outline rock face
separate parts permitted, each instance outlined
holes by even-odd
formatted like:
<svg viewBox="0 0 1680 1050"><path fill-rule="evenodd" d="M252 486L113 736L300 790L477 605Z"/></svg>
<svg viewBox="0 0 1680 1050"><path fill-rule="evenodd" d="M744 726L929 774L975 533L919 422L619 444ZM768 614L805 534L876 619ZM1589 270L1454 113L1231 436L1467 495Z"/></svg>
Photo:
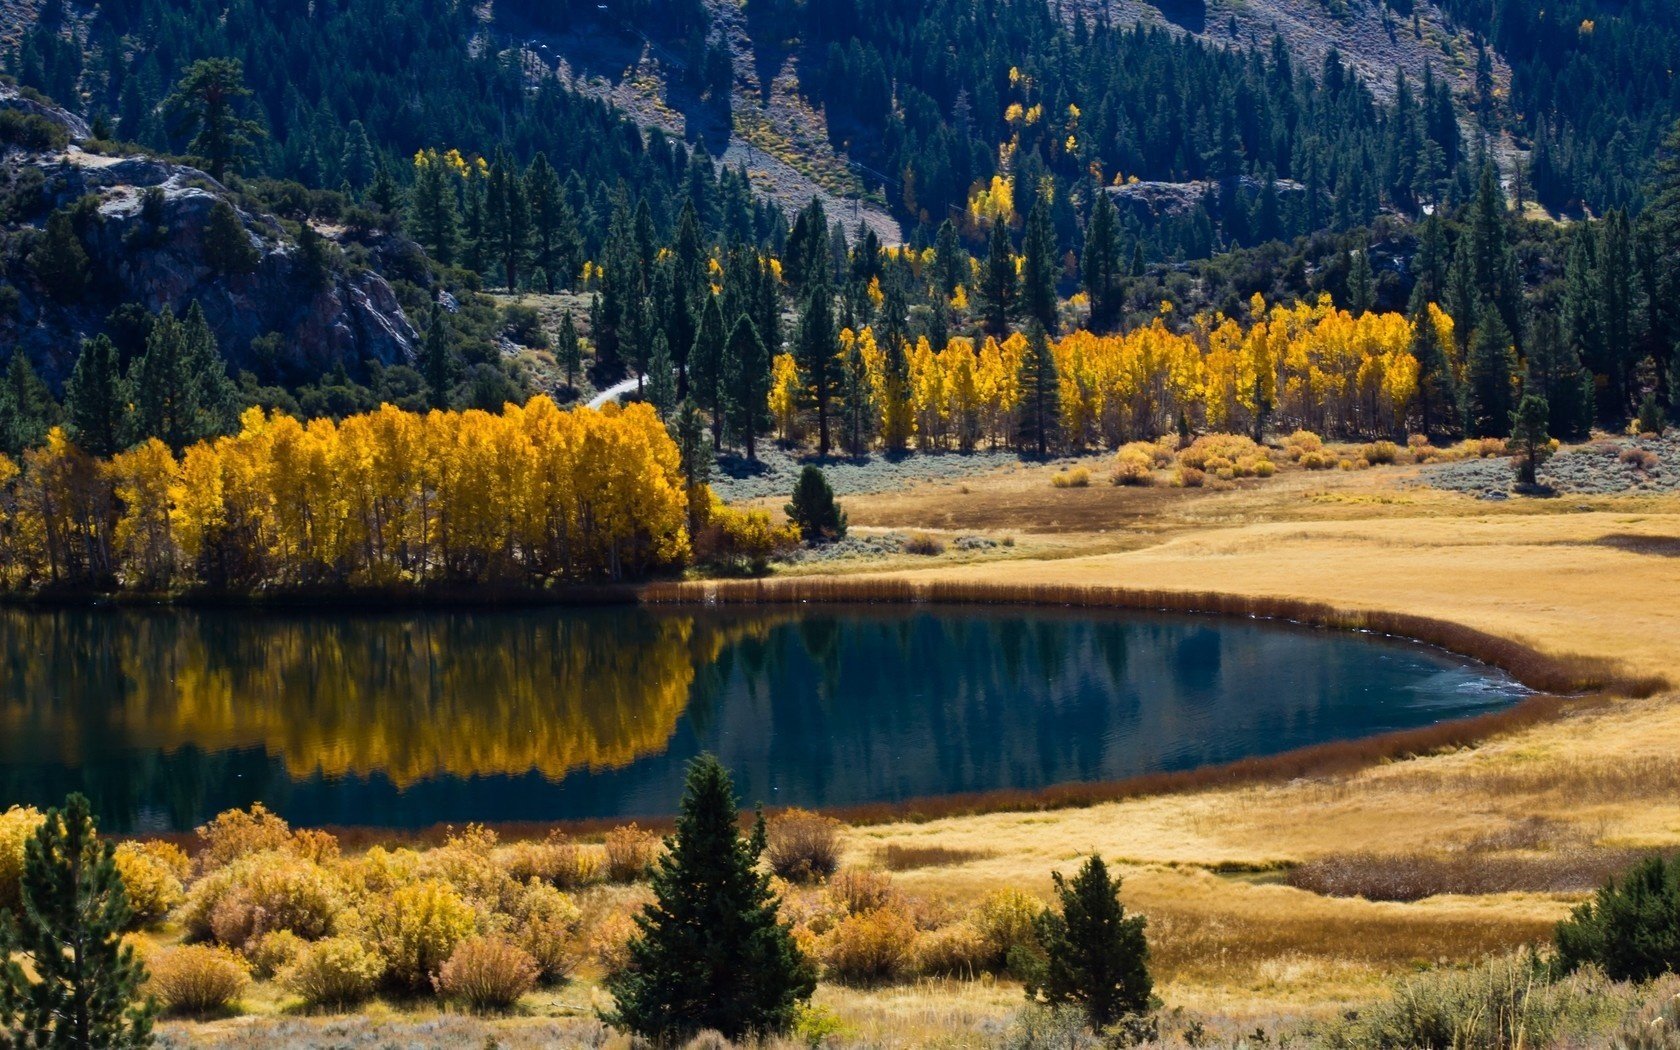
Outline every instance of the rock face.
<svg viewBox="0 0 1680 1050"><path fill-rule="evenodd" d="M1191 213L1196 206L1217 198L1221 188L1217 181L1205 180L1180 182L1140 181L1106 188L1121 213L1148 223L1167 217L1180 217ZM1274 184L1280 201L1285 201L1307 192L1304 185L1294 180L1278 179ZM1245 195L1259 194L1264 188L1263 180L1244 175L1238 180Z"/></svg>
<svg viewBox="0 0 1680 1050"><path fill-rule="evenodd" d="M386 279L371 270L336 271L319 287L310 287L295 243L275 217L240 209L226 188L197 169L146 157L91 154L73 144L58 154L8 149L0 158L0 177L12 184L10 235L24 226L42 227L53 210L92 196L98 206L77 232L90 261L91 280L87 294L66 303L24 267L14 266L10 275L20 295L10 318L0 318L0 344L22 345L42 375L56 385L68 375L82 339L99 330L104 317L122 303L137 302L152 311L200 304L233 374L247 368L264 380L307 381L342 364L353 374L364 371L364 362L411 363L419 340ZM207 260L203 242L212 207L221 199L233 204L259 260L247 274L220 274ZM88 131L71 115L0 89L0 107L25 108L59 122L75 141ZM258 354L252 341L269 333L280 335L278 354Z"/></svg>

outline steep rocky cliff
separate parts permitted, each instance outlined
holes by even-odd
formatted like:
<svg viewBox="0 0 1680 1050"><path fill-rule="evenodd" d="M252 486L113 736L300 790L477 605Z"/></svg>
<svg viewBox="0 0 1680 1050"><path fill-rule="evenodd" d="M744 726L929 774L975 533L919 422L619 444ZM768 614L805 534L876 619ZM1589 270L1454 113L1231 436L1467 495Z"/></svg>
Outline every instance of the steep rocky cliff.
<svg viewBox="0 0 1680 1050"><path fill-rule="evenodd" d="M83 149L89 129L69 113L0 86L0 108L33 114L58 126L69 143L62 150L0 145L1 236L5 241L5 282L15 290L0 307L0 345L22 346L48 382L61 382L72 366L81 340L100 330L111 311L126 303L181 312L197 301L211 325L232 372L247 368L265 379L306 380L343 364L354 374L367 362L410 363L419 340L386 279L374 270L335 264L324 278L305 263L295 237L273 216L244 209L228 189L195 168L142 156L112 156ZM49 215L87 199L75 222L77 238L87 257L88 284L81 294L67 295L44 280L31 260ZM223 273L208 258L206 233L213 207L223 199L232 205L256 259L245 272ZM280 337L254 347L253 342L272 332Z"/></svg>

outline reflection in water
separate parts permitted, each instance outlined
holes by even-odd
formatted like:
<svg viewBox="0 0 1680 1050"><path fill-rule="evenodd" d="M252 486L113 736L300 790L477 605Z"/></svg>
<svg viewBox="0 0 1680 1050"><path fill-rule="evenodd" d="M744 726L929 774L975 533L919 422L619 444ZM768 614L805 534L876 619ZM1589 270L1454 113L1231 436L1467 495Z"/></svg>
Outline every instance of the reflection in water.
<svg viewBox="0 0 1680 1050"><path fill-rule="evenodd" d="M1238 621L1026 611L863 609L732 611L597 609L356 615L0 610L0 804L55 801L72 788L90 792L106 821L121 827L187 827L224 807L263 799L296 821L410 826L444 821L576 818L668 812L688 757L709 748L735 769L744 797L770 804L830 805L1124 776L1231 760L1329 740L1421 725L1512 700L1515 690L1476 666L1416 647Z"/></svg>

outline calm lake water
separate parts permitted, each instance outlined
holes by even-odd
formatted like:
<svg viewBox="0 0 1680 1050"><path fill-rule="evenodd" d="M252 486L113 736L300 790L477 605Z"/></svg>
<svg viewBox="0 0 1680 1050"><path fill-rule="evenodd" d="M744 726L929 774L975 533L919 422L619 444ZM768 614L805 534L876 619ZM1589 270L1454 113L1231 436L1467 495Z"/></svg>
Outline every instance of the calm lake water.
<svg viewBox="0 0 1680 1050"><path fill-rule="evenodd" d="M261 800L295 822L417 827L436 823L657 815L673 811L687 759L709 749L731 767L746 803L838 805L1180 770L1476 714L1515 702L1524 691L1499 672L1422 646L1245 620L1093 612L880 606L711 610L576 609L347 615L169 611L0 611L0 805L57 803L71 789L88 793L109 829L187 829L223 809Z"/></svg>

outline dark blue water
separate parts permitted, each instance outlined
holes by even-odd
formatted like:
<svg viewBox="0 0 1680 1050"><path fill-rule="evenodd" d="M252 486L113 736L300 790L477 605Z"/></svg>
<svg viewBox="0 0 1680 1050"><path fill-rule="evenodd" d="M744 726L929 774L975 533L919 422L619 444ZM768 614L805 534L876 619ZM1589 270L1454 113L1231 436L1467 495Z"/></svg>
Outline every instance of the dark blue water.
<svg viewBox="0 0 1680 1050"><path fill-rule="evenodd" d="M1182 770L1478 714L1515 702L1523 691L1499 672L1425 647L1349 634L1224 618L1016 609L887 607L720 610L565 609L341 615L168 611L0 611L0 805L57 803L71 789L88 793L109 829L188 829L222 809L261 800L296 823L417 827L446 822L568 819L668 814L675 806L686 760L710 749L734 770L743 800L774 805L834 806Z"/></svg>

